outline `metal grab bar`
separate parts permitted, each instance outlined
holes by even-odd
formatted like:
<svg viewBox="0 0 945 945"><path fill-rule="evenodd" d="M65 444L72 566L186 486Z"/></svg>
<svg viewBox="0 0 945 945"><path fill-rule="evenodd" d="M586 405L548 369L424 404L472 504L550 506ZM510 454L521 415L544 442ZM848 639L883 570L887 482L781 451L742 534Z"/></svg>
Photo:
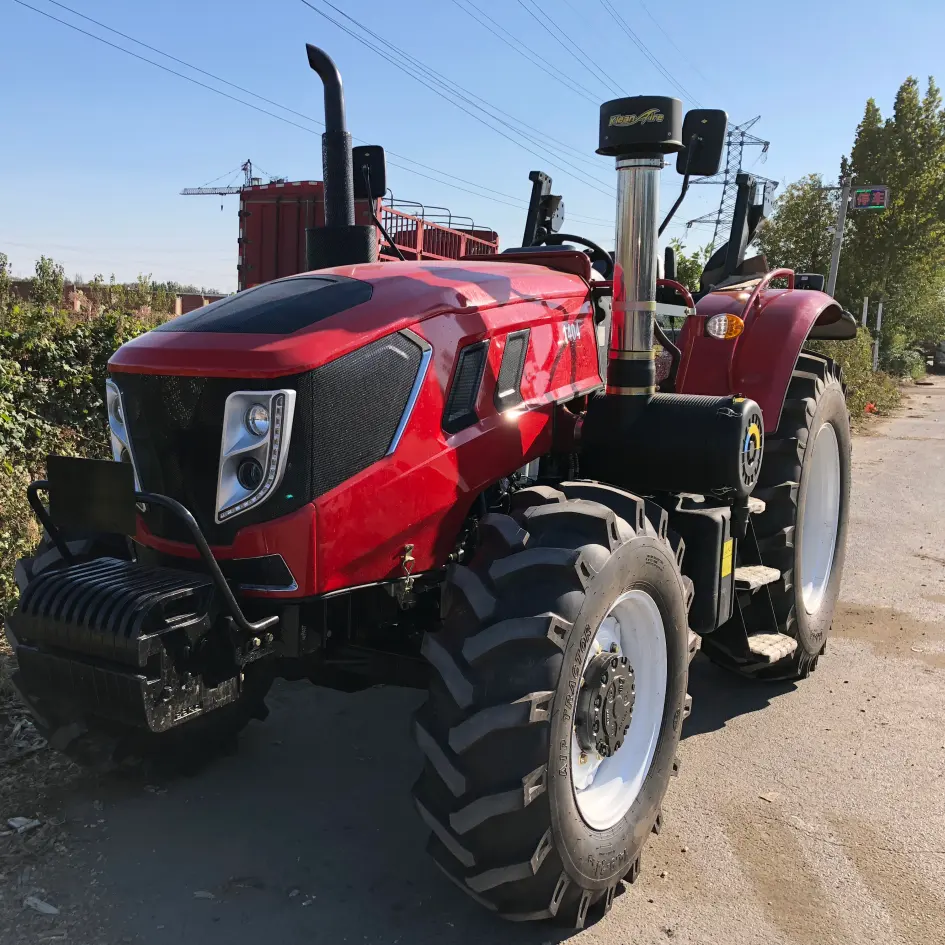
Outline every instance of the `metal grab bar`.
<svg viewBox="0 0 945 945"><path fill-rule="evenodd" d="M180 503L169 497L153 493L135 491L134 496L136 501L164 507L180 519L188 529L215 586L222 596L226 608L237 627L245 633L256 634L270 629L280 621L278 615L273 615L254 622L248 620L243 613L198 524L191 512ZM49 482L45 480L31 482L27 489L27 498L35 514L66 561L72 564L75 559L39 497L38 492L49 490Z"/></svg>

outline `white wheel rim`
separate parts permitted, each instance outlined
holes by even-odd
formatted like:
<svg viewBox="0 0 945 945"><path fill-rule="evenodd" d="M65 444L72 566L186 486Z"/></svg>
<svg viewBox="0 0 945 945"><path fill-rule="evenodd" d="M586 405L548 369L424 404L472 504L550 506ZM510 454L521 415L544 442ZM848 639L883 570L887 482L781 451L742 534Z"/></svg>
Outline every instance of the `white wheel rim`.
<svg viewBox="0 0 945 945"><path fill-rule="evenodd" d="M815 614L821 607L832 569L835 551L840 511L840 486L841 480L839 443L833 425L825 422L821 427L813 441L811 459L806 474L806 495L804 513L801 521L799 538L801 551L799 566L803 603L808 614Z"/></svg>
<svg viewBox="0 0 945 945"><path fill-rule="evenodd" d="M576 731L572 729L571 760L572 780L578 809L585 822L594 829L603 830L611 827L624 817L638 796L649 771L656 749L662 724L667 684L667 659L665 633L662 617L653 598L643 590L630 590L619 597L601 623L584 665L605 649L627 657L634 672L635 698L629 729L620 748L612 756L602 759L594 750L583 754L578 741Z"/></svg>

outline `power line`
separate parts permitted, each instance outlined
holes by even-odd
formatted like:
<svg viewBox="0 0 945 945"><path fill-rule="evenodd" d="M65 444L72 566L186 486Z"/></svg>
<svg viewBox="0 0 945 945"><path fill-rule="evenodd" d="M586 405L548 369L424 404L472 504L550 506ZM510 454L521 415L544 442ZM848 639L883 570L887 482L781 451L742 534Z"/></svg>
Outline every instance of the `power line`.
<svg viewBox="0 0 945 945"><path fill-rule="evenodd" d="M13 1L30 10L114 49L209 91L313 135L318 135L317 131L202 82L194 78L107 40L21 0ZM479 198L519 209L528 205L522 199L467 180L388 150L387 153L424 169L486 192L482 193L434 177L390 160L391 165L414 175L470 194ZM323 123L316 119L261 96L176 58L125 34L119 34L130 41L150 49L233 88L239 89L250 95L306 120L323 127ZM101 27L117 34L111 27L92 21ZM487 198L486 194L496 195ZM355 138L365 144L363 139Z"/></svg>
<svg viewBox="0 0 945 945"><path fill-rule="evenodd" d="M214 87L99 36L21 0L13 0L18 4L100 43L209 91L313 135L320 134L313 129ZM391 160L387 162L392 166L427 180L473 196L516 209L527 207L527 201L520 198L471 181L391 151L386 153L430 172L425 173ZM215 80L322 127L323 123L317 119L276 102L171 55L68 8L64 4L56 3L61 7L115 34ZM613 227L612 221L599 218L570 215L573 220L597 227ZM214 180L233 173L229 171ZM366 143L363 139L355 137L354 140ZM449 178L453 183L440 177Z"/></svg>
<svg viewBox="0 0 945 945"><path fill-rule="evenodd" d="M393 51L394 55L377 46L314 5L310 0L300 0L303 4L411 78L507 140L606 196L613 197L615 192L601 189L600 184L606 186L606 182L590 174L559 154L554 156L577 173L570 171L500 129L485 118L466 107L451 96L457 97L526 140L545 149L561 150L550 145L546 136L539 138L492 114L487 110L501 111L489 103L452 82L446 80L417 59L372 31L327 0L321 1ZM396 54L410 61L427 76L427 81L397 59ZM529 127L517 119L512 118L517 124ZM472 99L477 99L484 104L480 105Z"/></svg>
<svg viewBox="0 0 945 945"><path fill-rule="evenodd" d="M471 0L465 0L471 11L458 0L451 0L455 5L515 52L537 67L548 77L553 79L595 105L599 104L599 97L571 77L557 69L552 69L518 40L507 30Z"/></svg>
<svg viewBox="0 0 945 945"><path fill-rule="evenodd" d="M622 92L617 83L606 73L596 67L590 67L594 59L563 32L553 19L537 7L527 6L524 0L517 0L520 6L563 48L598 81L621 96ZM552 27L556 30L558 35L552 31Z"/></svg>
<svg viewBox="0 0 945 945"><path fill-rule="evenodd" d="M614 7L610 0L599 0L602 6L610 14L633 43L666 79L682 94L697 105L702 104L684 88L651 52L648 47L637 35Z"/></svg>
<svg viewBox="0 0 945 945"><path fill-rule="evenodd" d="M682 58L704 81L709 82L711 81L700 71L696 65L692 55L681 50L674 40L671 34L667 32L642 1L640 0L640 5L648 17L654 24L657 28L667 39L672 46Z"/></svg>

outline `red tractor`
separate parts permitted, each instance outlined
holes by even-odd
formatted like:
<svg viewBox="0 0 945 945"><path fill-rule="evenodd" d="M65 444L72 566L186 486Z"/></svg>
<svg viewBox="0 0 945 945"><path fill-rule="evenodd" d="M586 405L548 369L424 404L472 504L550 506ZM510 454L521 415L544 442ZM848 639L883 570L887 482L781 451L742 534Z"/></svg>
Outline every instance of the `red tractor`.
<svg viewBox="0 0 945 945"><path fill-rule="evenodd" d="M123 346L112 358L106 398L115 462L49 457L48 478L28 490L46 536L36 556L19 563L20 604L7 626L19 663L16 684L53 746L87 761L150 755L201 756L265 715L265 694L277 675L351 690L380 682L426 687L430 695L412 723L424 763L413 793L437 865L465 892L503 917L558 918L580 927L592 909L609 909L618 883L635 880L645 839L656 829L688 709L688 666L697 648L739 674L769 679L804 678L822 655L839 591L850 490L850 432L840 372L830 360L804 349L807 338L848 338L852 319L823 292L797 289L788 269L765 273L744 253L764 210L744 178L731 240L709 263L699 299L657 274L658 176L669 153L687 178L716 172L727 122L724 111L682 111L676 98L626 97L602 105L599 153L617 158L618 195L616 253L558 231L562 209L545 176L535 172L525 247L454 261L376 262L378 225L354 225L355 176L339 72L324 52L308 46L309 62L324 82L326 225L309 232L307 273L263 284L175 319ZM682 297L687 318L675 341L654 317L659 307ZM358 185L373 196L383 168L378 148L359 164Z"/></svg>

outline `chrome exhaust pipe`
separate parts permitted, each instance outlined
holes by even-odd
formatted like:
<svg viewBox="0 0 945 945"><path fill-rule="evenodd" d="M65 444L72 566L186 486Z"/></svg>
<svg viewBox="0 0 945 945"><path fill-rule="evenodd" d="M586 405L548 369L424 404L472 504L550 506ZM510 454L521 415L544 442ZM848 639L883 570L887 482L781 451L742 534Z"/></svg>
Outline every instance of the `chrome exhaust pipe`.
<svg viewBox="0 0 945 945"><path fill-rule="evenodd" d="M659 209L659 181L665 154L682 151L682 105L678 99L652 96L637 96L609 101L601 106L599 154L615 157L618 179L615 270L614 275L612 322L606 382L606 396L645 402L655 393L654 332L656 297Z"/></svg>

